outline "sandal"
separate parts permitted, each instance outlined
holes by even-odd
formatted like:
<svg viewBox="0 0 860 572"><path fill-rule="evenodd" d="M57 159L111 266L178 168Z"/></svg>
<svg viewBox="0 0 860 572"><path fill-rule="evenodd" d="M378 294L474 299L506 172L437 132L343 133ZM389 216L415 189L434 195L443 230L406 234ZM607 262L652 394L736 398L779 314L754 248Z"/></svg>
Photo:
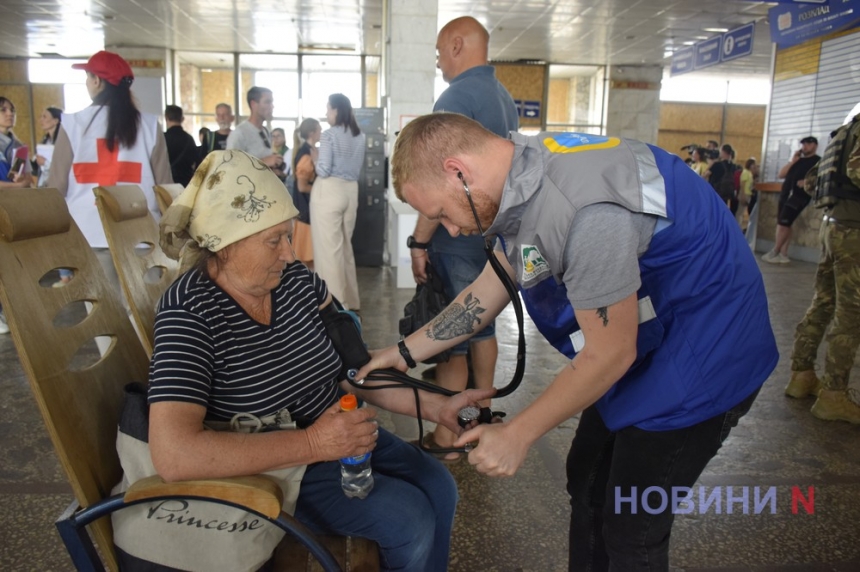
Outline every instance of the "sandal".
<svg viewBox="0 0 860 572"><path fill-rule="evenodd" d="M432 451L428 451L427 449L435 449L444 448L435 441L434 433L431 432L424 435L420 448L421 448L445 464L454 464L459 462L463 455L459 453L436 453ZM455 455L452 457L448 455Z"/></svg>

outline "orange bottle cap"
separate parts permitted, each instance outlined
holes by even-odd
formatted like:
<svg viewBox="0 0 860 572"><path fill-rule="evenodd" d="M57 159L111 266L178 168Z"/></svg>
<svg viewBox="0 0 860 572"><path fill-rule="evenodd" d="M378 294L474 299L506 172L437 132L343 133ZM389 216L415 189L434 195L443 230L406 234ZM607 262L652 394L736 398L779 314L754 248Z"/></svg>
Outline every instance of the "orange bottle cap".
<svg viewBox="0 0 860 572"><path fill-rule="evenodd" d="M358 403L356 396L353 394L348 394L340 398L340 406L343 411L349 411L357 409Z"/></svg>

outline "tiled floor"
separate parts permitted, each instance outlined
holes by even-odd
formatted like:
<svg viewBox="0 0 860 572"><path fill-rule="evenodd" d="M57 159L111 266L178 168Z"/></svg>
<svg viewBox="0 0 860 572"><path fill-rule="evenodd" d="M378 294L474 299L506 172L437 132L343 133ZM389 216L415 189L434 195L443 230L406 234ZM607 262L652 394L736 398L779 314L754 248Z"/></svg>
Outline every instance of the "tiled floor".
<svg viewBox="0 0 860 572"><path fill-rule="evenodd" d="M810 301L814 264L794 263L782 267L762 264L773 323L782 357L753 407L698 482L709 495L718 487L725 500L732 485L734 496L750 495L747 512L737 503L732 514L716 513L678 515L670 547L674 569L690 572L785 571L860 571L860 426L816 421L808 412L811 400L795 401L783 396L793 329ZM461 501L457 517L450 571L554 571L566 569L568 513L564 471L566 452L578 421L572 418L535 444L520 472L512 479L488 479L474 472L465 461L450 467L460 485ZM61 571L73 569L52 524L72 498L35 405L10 337L1 336L0 345L0 571ZM396 342L396 322L411 291L395 289L393 275L385 269L359 269L366 337L371 348ZM528 357L525 381L517 392L494 405L512 415L523 408L566 362L527 324ZM516 325L509 308L499 321L500 356L496 384L506 384L513 371ZM792 488L815 489L814 514L808 514L800 504L796 515L792 510ZM762 493L775 486L775 514L768 508L756 514L755 487ZM388 426L407 436L415 431L414 423L382 416ZM860 384L860 370L856 366L852 378Z"/></svg>

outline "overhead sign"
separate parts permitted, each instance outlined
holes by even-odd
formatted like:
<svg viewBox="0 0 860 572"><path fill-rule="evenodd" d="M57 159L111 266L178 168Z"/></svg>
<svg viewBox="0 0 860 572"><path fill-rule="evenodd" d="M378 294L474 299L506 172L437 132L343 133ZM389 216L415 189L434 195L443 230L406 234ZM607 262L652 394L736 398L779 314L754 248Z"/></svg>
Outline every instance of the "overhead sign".
<svg viewBox="0 0 860 572"><path fill-rule="evenodd" d="M702 69L750 55L752 52L754 39L755 23L750 23L726 32L717 37L702 41L692 46L680 49L673 54L671 65L671 75L677 75Z"/></svg>
<svg viewBox="0 0 860 572"><path fill-rule="evenodd" d="M522 107L522 117L530 119L539 119L540 115L541 101L534 101L524 100Z"/></svg>
<svg viewBox="0 0 860 572"><path fill-rule="evenodd" d="M693 71L694 67L694 59L695 51L693 46L689 46L678 50L673 54L670 71L672 76Z"/></svg>
<svg viewBox="0 0 860 572"><path fill-rule="evenodd" d="M719 64L722 44L722 35L718 37L695 44L695 50L694 69L700 69Z"/></svg>
<svg viewBox="0 0 860 572"><path fill-rule="evenodd" d="M786 48L829 33L854 27L860 24L860 0L829 0L823 3L784 4L771 8L768 13L768 20L770 24L771 40L781 48Z"/></svg>
<svg viewBox="0 0 860 572"><path fill-rule="evenodd" d="M755 24L751 23L723 34L720 62L725 62L752 54Z"/></svg>

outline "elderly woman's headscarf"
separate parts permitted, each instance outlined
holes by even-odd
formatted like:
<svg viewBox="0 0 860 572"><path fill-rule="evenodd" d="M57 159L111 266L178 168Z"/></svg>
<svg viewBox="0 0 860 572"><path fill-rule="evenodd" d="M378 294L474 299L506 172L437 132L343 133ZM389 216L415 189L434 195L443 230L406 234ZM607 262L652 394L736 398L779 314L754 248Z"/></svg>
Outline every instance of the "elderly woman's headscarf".
<svg viewBox="0 0 860 572"><path fill-rule="evenodd" d="M182 269L190 267L198 256L200 248L216 252L231 244L297 216L298 212L285 186L263 162L241 151L228 150L210 152L198 169L184 192L175 199L161 221L161 248L170 257L181 262Z"/></svg>

